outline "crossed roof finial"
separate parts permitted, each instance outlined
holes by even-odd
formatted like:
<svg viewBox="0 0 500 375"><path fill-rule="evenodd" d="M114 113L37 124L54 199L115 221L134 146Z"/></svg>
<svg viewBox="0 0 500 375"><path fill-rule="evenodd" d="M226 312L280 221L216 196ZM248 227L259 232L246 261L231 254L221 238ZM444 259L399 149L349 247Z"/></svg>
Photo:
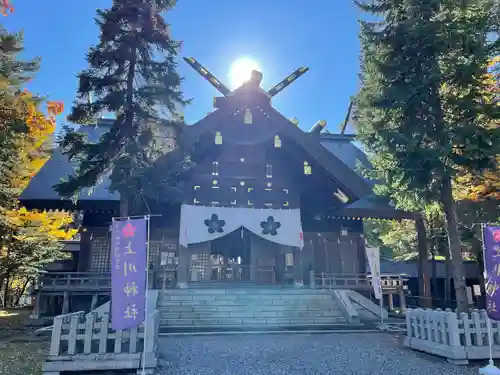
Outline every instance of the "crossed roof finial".
<svg viewBox="0 0 500 375"><path fill-rule="evenodd" d="M225 96L228 96L233 92L226 86L209 71L195 59L192 57L184 57L183 59L195 70L201 75L221 93ZM267 91L267 94L271 97L276 95L287 87L304 74L310 69L306 67L300 67L293 72L284 79ZM262 73L254 71L253 70L252 75L259 79L259 84L262 77Z"/></svg>

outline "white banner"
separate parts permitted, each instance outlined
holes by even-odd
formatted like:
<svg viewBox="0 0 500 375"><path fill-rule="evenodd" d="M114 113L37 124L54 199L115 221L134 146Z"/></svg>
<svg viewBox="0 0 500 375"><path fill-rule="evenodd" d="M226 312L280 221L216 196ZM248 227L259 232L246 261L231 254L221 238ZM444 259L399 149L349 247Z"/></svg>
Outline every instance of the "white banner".
<svg viewBox="0 0 500 375"><path fill-rule="evenodd" d="M381 299L382 295L381 281L380 270L380 252L379 248L372 248L366 247L366 253L370 269L372 281L372 285L374 289L375 299Z"/></svg>
<svg viewBox="0 0 500 375"><path fill-rule="evenodd" d="M257 209L234 207L217 207L181 205L181 214L179 244L185 247L189 244L193 244L212 240L228 234L242 227L267 240L280 244L303 248L303 237L300 213L300 209Z"/></svg>

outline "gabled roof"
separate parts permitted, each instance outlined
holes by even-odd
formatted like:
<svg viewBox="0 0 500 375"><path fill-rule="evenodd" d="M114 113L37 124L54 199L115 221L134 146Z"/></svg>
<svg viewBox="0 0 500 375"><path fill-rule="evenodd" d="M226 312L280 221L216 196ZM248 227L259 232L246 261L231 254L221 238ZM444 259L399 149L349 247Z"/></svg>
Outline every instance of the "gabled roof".
<svg viewBox="0 0 500 375"><path fill-rule="evenodd" d="M50 158L35 176L31 180L20 196L21 201L37 200L56 201L61 199L59 195L52 187L73 172L77 165L69 161L60 148L55 148ZM78 199L82 201L119 201L119 193L111 193L108 191L109 183L109 179L104 178L103 182L93 189L84 189L78 194ZM84 125L79 127L78 131L87 135L89 141L93 142L97 142L102 134L103 134L109 129L105 122L101 126Z"/></svg>
<svg viewBox="0 0 500 375"><path fill-rule="evenodd" d="M307 152L324 168L326 172L350 193L358 199L333 214L337 216L358 217L397 218L414 218L415 214L398 211L391 207L388 202L373 194L373 182L363 177L357 172L358 162L367 167L371 166L365 154L352 143L352 137L343 135L305 133L270 105L269 95L259 87L248 87L244 85L227 98L226 106L212 112L194 124L187 126L186 132L193 137L197 137L208 131L213 131L222 122L229 118L238 109L244 106L258 107L269 116L268 123L276 128L276 132L285 134L292 139ZM54 191L53 186L72 173L77 164L70 162L60 149L55 148L51 157L31 181L21 195L20 200L25 202L32 201L61 201L60 196ZM110 182L108 178L104 178L102 183L93 189L85 189L80 192L78 197L79 201L119 201L119 193L109 193ZM90 141L95 142L110 128L106 120L101 120L97 126L81 125L78 131L86 134Z"/></svg>
<svg viewBox="0 0 500 375"><path fill-rule="evenodd" d="M228 117L233 115L236 110L245 107L260 108L268 117L268 123L272 126L276 126L276 133L284 134L292 139L300 146L327 171L329 175L348 191L351 195L359 199L372 192L371 186L358 174L335 155L322 146L320 141L320 137L304 132L271 106L269 96L259 87L246 86L244 85L233 92L231 96L224 98L224 106L216 110L189 127L190 134L196 137L207 131L211 131Z"/></svg>
<svg viewBox="0 0 500 375"><path fill-rule="evenodd" d="M364 152L353 143L355 136L353 135L348 135L325 133L319 133L320 142L327 150L333 154L351 169L355 171L370 185L373 186L375 182L361 175L360 166L367 169L371 169L372 166Z"/></svg>
<svg viewBox="0 0 500 375"><path fill-rule="evenodd" d="M399 210L392 207L388 200L373 193L368 195L331 213L333 216L344 217L362 217L367 218L390 219L408 219L415 220L420 216L416 213Z"/></svg>

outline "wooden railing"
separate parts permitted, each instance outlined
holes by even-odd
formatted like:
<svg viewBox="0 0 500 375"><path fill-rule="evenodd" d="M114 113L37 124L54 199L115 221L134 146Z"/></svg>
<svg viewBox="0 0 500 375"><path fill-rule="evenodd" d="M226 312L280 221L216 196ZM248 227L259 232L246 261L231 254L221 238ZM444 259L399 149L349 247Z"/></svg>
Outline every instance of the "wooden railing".
<svg viewBox="0 0 500 375"><path fill-rule="evenodd" d="M54 318L49 355L44 367L44 372L79 371L134 369L142 368L142 358L145 358L145 369L155 368L157 364L157 353L156 343L159 330L159 315L158 310L154 310L148 317L146 324L142 323L137 327L131 329L114 331L111 327L109 312L105 312L100 316L94 313L84 314L83 312L61 315Z"/></svg>
<svg viewBox="0 0 500 375"><path fill-rule="evenodd" d="M276 282L275 271L274 266L258 266L252 272L252 265L231 264L226 265L192 266L189 269L190 284L198 284L213 281L240 282L254 282L258 284L275 284Z"/></svg>
<svg viewBox="0 0 500 375"><path fill-rule="evenodd" d="M358 287L369 286L368 281L366 275L362 274L343 274L327 273L323 272L319 273L312 273L312 280L314 280L313 285L317 288L324 288L328 289L339 288L354 288Z"/></svg>
<svg viewBox="0 0 500 375"><path fill-rule="evenodd" d="M331 289L336 288L354 288L371 287L372 285L371 275L359 274L338 274L321 272L323 273L312 273L312 278L314 281L314 286L318 288L327 288ZM400 275L390 274L381 274L381 282L382 290L387 291L393 290L396 291L402 289L407 290L407 284L408 278L405 274Z"/></svg>
<svg viewBox="0 0 500 375"><path fill-rule="evenodd" d="M39 275L38 284L38 288L41 290L53 291L82 290L109 290L111 286L111 279L109 274L103 273L93 273L53 272Z"/></svg>
<svg viewBox="0 0 500 375"><path fill-rule="evenodd" d="M383 290L387 290L392 289L397 290L401 289L405 290L409 289L407 283L409 279L409 276L405 274L381 274L381 286ZM371 287L372 284L372 279L371 275L368 275L368 282Z"/></svg>

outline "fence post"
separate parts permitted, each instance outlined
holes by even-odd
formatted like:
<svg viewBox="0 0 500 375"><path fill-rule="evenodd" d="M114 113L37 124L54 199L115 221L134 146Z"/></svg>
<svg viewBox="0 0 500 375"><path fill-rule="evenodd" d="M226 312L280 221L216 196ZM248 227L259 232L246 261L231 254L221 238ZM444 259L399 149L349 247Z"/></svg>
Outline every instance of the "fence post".
<svg viewBox="0 0 500 375"><path fill-rule="evenodd" d="M147 317L146 316L146 320L144 324L145 328L144 334L145 334L146 339L144 343L144 348L146 353L150 353L154 351L154 345L156 338L156 334L155 330L156 324L156 318L158 314L158 310L155 310L154 312Z"/></svg>
<svg viewBox="0 0 500 375"><path fill-rule="evenodd" d="M460 346L460 339L459 326L458 319L456 313L449 311L447 311L445 317L447 325L447 332L449 339L449 345L452 346Z"/></svg>
<svg viewBox="0 0 500 375"><path fill-rule="evenodd" d="M406 312L405 320L406 320L407 331L407 335L409 338L414 337L412 330L412 313L413 313L412 309L408 309Z"/></svg>
<svg viewBox="0 0 500 375"><path fill-rule="evenodd" d="M64 317L60 315L55 317L53 321L53 325L51 337L50 354L51 356L55 356L59 355L60 343L63 321Z"/></svg>
<svg viewBox="0 0 500 375"><path fill-rule="evenodd" d="M80 319L80 315L75 314L77 315L71 315L70 318L70 328L68 336L68 355L74 355L76 350L77 333L78 329L78 324Z"/></svg>
<svg viewBox="0 0 500 375"><path fill-rule="evenodd" d="M91 352L92 338L93 334L94 322L96 317L96 313L86 314L85 332L84 343L84 354L90 354Z"/></svg>
<svg viewBox="0 0 500 375"><path fill-rule="evenodd" d="M109 320L109 313L104 313L102 316L100 324L99 346L99 353L106 353L107 349L108 330Z"/></svg>

